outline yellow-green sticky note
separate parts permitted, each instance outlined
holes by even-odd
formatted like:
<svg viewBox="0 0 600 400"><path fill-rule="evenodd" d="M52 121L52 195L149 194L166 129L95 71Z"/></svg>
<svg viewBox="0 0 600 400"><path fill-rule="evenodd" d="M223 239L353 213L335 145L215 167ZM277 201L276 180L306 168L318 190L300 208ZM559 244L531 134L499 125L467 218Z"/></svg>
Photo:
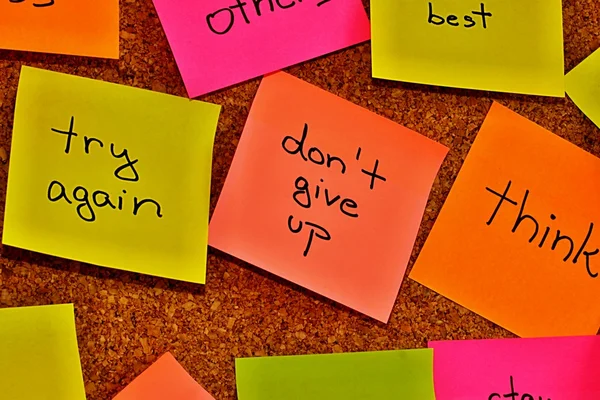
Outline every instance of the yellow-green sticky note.
<svg viewBox="0 0 600 400"><path fill-rule="evenodd" d="M82 400L86 399L77 341L73 305L69 304L0 309L0 397L4 400Z"/></svg>
<svg viewBox="0 0 600 400"><path fill-rule="evenodd" d="M236 380L238 399L243 400L387 400L393 399L404 400L435 400L433 377L433 351L429 349L407 350L292 356L245 358L236 359Z"/></svg>
<svg viewBox="0 0 600 400"><path fill-rule="evenodd" d="M566 75L566 86L567 94L586 116L600 128L600 48L591 55Z"/></svg>
<svg viewBox="0 0 600 400"><path fill-rule="evenodd" d="M212 150L220 106L130 87L27 67L23 67L18 88L10 160L3 238L3 244L70 259L141 273L197 283L205 282Z"/></svg>
<svg viewBox="0 0 600 400"><path fill-rule="evenodd" d="M408 82L452 87L524 94L564 97L564 70L562 12L562 0L371 0L372 44L373 77Z"/></svg>

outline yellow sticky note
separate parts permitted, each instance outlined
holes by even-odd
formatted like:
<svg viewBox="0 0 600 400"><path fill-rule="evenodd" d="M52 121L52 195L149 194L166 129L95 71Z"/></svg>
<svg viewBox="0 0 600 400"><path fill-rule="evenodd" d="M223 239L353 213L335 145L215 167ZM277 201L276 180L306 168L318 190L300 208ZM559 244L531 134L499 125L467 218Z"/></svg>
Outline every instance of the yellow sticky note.
<svg viewBox="0 0 600 400"><path fill-rule="evenodd" d="M10 400L82 400L86 399L77 341L73 304L0 309L0 398Z"/></svg>
<svg viewBox="0 0 600 400"><path fill-rule="evenodd" d="M566 79L566 87L567 93L573 101L590 120L600 127L600 49L598 49L580 64L567 74Z"/></svg>
<svg viewBox="0 0 600 400"><path fill-rule="evenodd" d="M492 91L564 97L564 67L561 0L371 0L373 71L374 77L415 83Z"/></svg>
<svg viewBox="0 0 600 400"><path fill-rule="evenodd" d="M90 263L174 279L200 283L205 282L212 147L220 106L124 86L31 68L23 67L18 90L14 122L3 237L3 244Z"/></svg>

